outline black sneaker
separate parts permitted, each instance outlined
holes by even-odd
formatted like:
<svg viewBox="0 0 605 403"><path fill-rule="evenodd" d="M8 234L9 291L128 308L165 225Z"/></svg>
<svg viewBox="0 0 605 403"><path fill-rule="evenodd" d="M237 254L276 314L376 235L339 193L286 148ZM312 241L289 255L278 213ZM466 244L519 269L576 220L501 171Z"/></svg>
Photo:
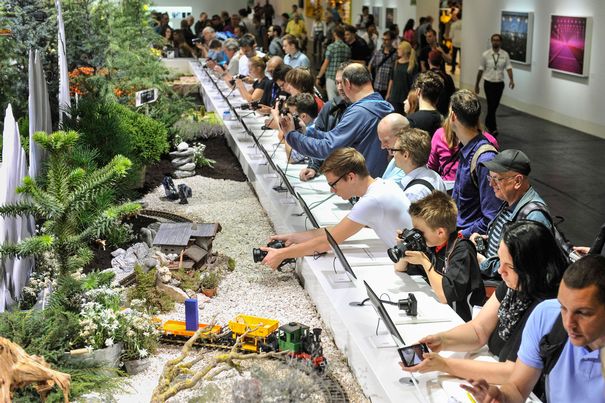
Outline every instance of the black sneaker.
<svg viewBox="0 0 605 403"><path fill-rule="evenodd" d="M165 191L166 198L170 200L175 200L179 199L179 195L177 190L171 177L167 175L163 177L162 184L162 185Z"/></svg>

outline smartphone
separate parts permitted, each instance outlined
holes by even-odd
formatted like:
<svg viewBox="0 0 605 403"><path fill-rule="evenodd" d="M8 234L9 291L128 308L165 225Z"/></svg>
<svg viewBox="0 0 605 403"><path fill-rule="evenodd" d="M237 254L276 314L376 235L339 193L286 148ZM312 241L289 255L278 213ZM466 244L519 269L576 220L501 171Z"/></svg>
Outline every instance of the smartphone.
<svg viewBox="0 0 605 403"><path fill-rule="evenodd" d="M419 343L421 344L416 344L399 348L398 350L401 360L406 367L414 366L420 363L423 359L423 354L429 352L428 346L424 343Z"/></svg>

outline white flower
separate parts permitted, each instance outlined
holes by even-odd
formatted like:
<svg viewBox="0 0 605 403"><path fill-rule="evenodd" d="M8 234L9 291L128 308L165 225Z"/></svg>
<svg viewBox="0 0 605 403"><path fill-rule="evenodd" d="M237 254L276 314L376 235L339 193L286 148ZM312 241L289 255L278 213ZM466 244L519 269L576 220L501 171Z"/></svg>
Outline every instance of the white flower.
<svg viewBox="0 0 605 403"><path fill-rule="evenodd" d="M139 349L138 352L140 357L143 358L147 357L149 354L147 350L145 349Z"/></svg>
<svg viewBox="0 0 605 403"><path fill-rule="evenodd" d="M115 341L111 338L109 338L105 340L105 345L106 347L110 347L113 346L114 342Z"/></svg>

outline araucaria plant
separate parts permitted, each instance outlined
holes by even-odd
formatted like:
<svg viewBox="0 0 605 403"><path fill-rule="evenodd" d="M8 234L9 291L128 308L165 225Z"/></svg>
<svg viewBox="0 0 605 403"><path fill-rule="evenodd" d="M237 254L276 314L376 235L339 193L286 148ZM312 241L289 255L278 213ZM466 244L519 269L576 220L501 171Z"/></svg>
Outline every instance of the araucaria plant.
<svg viewBox="0 0 605 403"><path fill-rule="evenodd" d="M67 132L59 131L48 135L44 133L36 133L34 138L49 154L47 170L43 180L39 182L29 177L25 178L18 191L27 196L24 201L14 204L0 206L0 216L33 215L41 225L40 233L17 244L0 244L0 255L13 256L38 256L47 251L51 251L58 260L59 275L70 273L85 266L92 258L92 252L89 244L96 239L102 239L112 227L119 225L123 217L137 213L141 206L136 203L126 203L118 205L99 206L97 199L113 186L118 179L124 177L132 164L127 158L117 155L107 165L89 172L74 165L70 157L79 136L77 132L71 131Z"/></svg>

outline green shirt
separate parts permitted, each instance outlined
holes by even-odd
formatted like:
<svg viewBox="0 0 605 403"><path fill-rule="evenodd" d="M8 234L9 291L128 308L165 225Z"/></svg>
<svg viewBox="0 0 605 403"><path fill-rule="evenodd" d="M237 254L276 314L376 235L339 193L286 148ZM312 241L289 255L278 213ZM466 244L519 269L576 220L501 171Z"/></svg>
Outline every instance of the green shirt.
<svg viewBox="0 0 605 403"><path fill-rule="evenodd" d="M326 51L325 58L329 61L326 73L326 78L334 80L335 78L337 69L340 64L347 61L351 59L351 52L350 47L341 40L337 40L328 46Z"/></svg>

